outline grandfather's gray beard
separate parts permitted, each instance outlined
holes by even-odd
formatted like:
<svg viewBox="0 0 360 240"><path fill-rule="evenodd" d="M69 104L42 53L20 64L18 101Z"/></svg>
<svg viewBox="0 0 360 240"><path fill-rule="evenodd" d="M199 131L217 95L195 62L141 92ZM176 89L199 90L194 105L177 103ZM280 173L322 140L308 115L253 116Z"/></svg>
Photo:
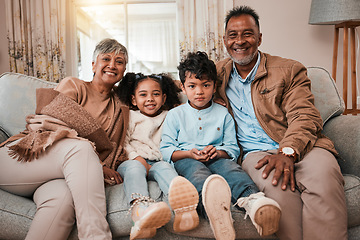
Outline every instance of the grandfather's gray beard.
<svg viewBox="0 0 360 240"><path fill-rule="evenodd" d="M245 57L241 59L235 59L231 54L230 56L233 61L238 64L242 66L249 64L255 57L256 56L258 52L254 52L254 53Z"/></svg>

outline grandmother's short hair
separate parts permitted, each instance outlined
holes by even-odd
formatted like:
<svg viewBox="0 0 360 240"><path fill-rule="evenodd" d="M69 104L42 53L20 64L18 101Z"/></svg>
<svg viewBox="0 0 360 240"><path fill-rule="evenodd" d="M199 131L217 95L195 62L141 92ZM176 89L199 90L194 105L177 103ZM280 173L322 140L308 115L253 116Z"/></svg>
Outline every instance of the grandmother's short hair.
<svg viewBox="0 0 360 240"><path fill-rule="evenodd" d="M120 53L124 54L126 63L128 62L128 56L127 49L115 39L107 38L102 40L96 45L93 55L93 59L92 60L95 64L98 55L100 54L111 53L120 54Z"/></svg>

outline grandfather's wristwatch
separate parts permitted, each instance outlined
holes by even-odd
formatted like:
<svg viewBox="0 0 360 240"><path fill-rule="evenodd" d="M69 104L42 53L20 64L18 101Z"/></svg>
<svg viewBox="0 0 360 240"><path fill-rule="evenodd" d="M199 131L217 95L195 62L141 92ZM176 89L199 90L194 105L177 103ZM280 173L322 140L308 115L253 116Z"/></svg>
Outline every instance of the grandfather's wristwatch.
<svg viewBox="0 0 360 240"><path fill-rule="evenodd" d="M279 153L280 153L288 157L292 157L294 159L294 163L297 159L297 155L294 149L290 147L284 147L280 149Z"/></svg>

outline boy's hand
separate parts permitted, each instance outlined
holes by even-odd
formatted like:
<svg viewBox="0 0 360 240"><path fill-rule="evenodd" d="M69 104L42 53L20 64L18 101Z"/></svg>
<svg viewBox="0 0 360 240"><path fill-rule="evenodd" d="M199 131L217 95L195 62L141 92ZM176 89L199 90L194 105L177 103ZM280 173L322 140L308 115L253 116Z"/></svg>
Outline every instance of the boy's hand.
<svg viewBox="0 0 360 240"><path fill-rule="evenodd" d="M211 145L209 145L205 147L204 148L201 152L202 155L208 155L209 157L209 159L216 159L218 155L218 153L216 149L217 148Z"/></svg>
<svg viewBox="0 0 360 240"><path fill-rule="evenodd" d="M203 154L202 151L197 150L199 149L194 148L189 151L190 155L190 158L194 159L201 162L207 162L210 158L207 154Z"/></svg>

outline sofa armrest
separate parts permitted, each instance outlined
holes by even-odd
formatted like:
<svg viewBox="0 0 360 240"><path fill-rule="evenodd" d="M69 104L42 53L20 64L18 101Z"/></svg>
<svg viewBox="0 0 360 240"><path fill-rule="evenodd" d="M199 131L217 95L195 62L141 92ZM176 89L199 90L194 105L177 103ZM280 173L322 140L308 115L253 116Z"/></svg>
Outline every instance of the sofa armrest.
<svg viewBox="0 0 360 240"><path fill-rule="evenodd" d="M338 161L342 171L345 174L352 174L360 177L360 127L360 116L346 115L340 115L329 120L324 126L323 133L327 136L334 142L336 150L339 152L339 156Z"/></svg>
<svg viewBox="0 0 360 240"><path fill-rule="evenodd" d="M4 130L6 129L3 129L0 125L0 143L4 142L6 139L10 137L10 134L9 133Z"/></svg>

